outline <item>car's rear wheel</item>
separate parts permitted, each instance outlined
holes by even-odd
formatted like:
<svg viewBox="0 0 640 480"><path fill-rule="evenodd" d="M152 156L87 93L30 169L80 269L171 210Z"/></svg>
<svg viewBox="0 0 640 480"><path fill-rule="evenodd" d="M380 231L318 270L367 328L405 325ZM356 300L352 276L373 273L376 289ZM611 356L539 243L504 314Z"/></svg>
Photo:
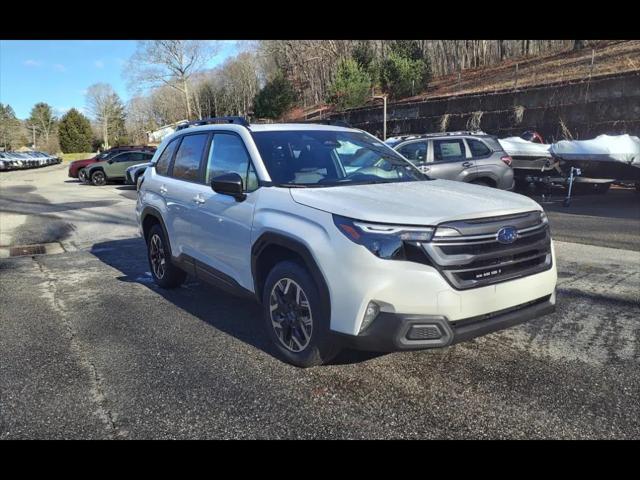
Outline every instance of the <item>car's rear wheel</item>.
<svg viewBox="0 0 640 480"><path fill-rule="evenodd" d="M81 182L86 182L87 178L86 177L86 173L84 169L81 169L78 174L78 177Z"/></svg>
<svg viewBox="0 0 640 480"><path fill-rule="evenodd" d="M91 182L96 186L101 186L106 185L107 181L107 178L105 174L102 170L96 170L98 171L94 171L91 175Z"/></svg>
<svg viewBox="0 0 640 480"><path fill-rule="evenodd" d="M147 246L149 263L153 279L160 287L169 289L180 286L186 278L186 273L178 267L173 264L171 258L170 248L163 231L160 225L156 224L150 230L147 237Z"/></svg>
<svg viewBox="0 0 640 480"><path fill-rule="evenodd" d="M277 264L268 275L263 289L263 313L267 332L275 346L280 357L289 363L301 367L309 367L329 362L339 351L339 346L332 340L329 328L329 306L322 304L318 288L306 268L293 261L284 261Z"/></svg>

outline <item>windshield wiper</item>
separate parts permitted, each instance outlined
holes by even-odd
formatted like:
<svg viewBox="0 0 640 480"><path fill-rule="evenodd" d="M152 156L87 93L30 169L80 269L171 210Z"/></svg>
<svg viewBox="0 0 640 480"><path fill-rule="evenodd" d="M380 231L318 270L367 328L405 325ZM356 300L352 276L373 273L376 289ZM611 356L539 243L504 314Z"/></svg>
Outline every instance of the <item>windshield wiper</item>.
<svg viewBox="0 0 640 480"><path fill-rule="evenodd" d="M303 184L283 183L278 183L280 184L275 184L274 186L286 188L318 188L325 187L328 185L322 184Z"/></svg>

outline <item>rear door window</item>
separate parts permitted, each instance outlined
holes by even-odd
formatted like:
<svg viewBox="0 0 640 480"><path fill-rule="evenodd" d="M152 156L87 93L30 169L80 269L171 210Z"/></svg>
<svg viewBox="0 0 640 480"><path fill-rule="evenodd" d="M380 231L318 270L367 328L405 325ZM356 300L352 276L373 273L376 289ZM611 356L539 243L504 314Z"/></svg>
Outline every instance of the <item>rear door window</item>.
<svg viewBox="0 0 640 480"><path fill-rule="evenodd" d="M473 158L485 157L489 156L492 152L482 141L475 139L466 139L468 145Z"/></svg>
<svg viewBox="0 0 640 480"><path fill-rule="evenodd" d="M449 139L445 140L433 140L434 154L434 161L438 162L457 161L466 159L465 147L462 139Z"/></svg>
<svg viewBox="0 0 640 480"><path fill-rule="evenodd" d="M399 153L401 154L413 163L419 165L426 163L427 151L428 142L414 142L406 144L398 149Z"/></svg>
<svg viewBox="0 0 640 480"><path fill-rule="evenodd" d="M164 176L168 175L168 169L172 158L176 148L179 142L180 138L176 138L167 145L156 163L155 168L157 173Z"/></svg>
<svg viewBox="0 0 640 480"><path fill-rule="evenodd" d="M146 158L144 153L140 152L133 152L131 153L130 153L127 161L133 162L137 162L142 163Z"/></svg>
<svg viewBox="0 0 640 480"><path fill-rule="evenodd" d="M131 154L127 153L121 153L112 157L110 160L111 161L115 163L124 162L128 161Z"/></svg>
<svg viewBox="0 0 640 480"><path fill-rule="evenodd" d="M195 182L200 180L200 166L203 155L208 139L208 134L185 135L177 151L172 170L172 177Z"/></svg>

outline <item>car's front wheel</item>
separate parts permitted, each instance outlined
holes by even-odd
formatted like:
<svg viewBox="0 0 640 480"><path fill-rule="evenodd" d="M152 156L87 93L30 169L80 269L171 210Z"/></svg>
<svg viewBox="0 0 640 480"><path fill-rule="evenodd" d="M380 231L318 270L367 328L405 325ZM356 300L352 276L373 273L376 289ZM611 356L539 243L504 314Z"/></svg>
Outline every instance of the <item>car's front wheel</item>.
<svg viewBox="0 0 640 480"><path fill-rule="evenodd" d="M332 339L329 328L329 306L322 304L318 289L313 279L306 269L295 261L284 261L277 264L268 275L263 289L263 313L267 332L281 357L287 362L300 367L310 367L328 362L339 352L339 348Z"/></svg>
<svg viewBox="0 0 640 480"><path fill-rule="evenodd" d="M96 186L102 186L106 184L107 182L107 178L105 174L102 170L96 170L98 171L94 171L91 175L91 182Z"/></svg>

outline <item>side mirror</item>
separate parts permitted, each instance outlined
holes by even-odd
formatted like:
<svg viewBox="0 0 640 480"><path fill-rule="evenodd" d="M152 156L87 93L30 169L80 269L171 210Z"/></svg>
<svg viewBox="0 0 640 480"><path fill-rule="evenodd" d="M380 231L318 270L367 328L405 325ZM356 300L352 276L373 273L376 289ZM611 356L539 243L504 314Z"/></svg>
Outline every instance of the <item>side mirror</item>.
<svg viewBox="0 0 640 480"><path fill-rule="evenodd" d="M236 173L227 173L214 177L211 181L211 188L216 192L234 197L238 201L242 201L246 198L246 194L244 192L242 177Z"/></svg>
<svg viewBox="0 0 640 480"><path fill-rule="evenodd" d="M113 164L114 161L110 159L110 160L107 161L108 164Z"/></svg>

